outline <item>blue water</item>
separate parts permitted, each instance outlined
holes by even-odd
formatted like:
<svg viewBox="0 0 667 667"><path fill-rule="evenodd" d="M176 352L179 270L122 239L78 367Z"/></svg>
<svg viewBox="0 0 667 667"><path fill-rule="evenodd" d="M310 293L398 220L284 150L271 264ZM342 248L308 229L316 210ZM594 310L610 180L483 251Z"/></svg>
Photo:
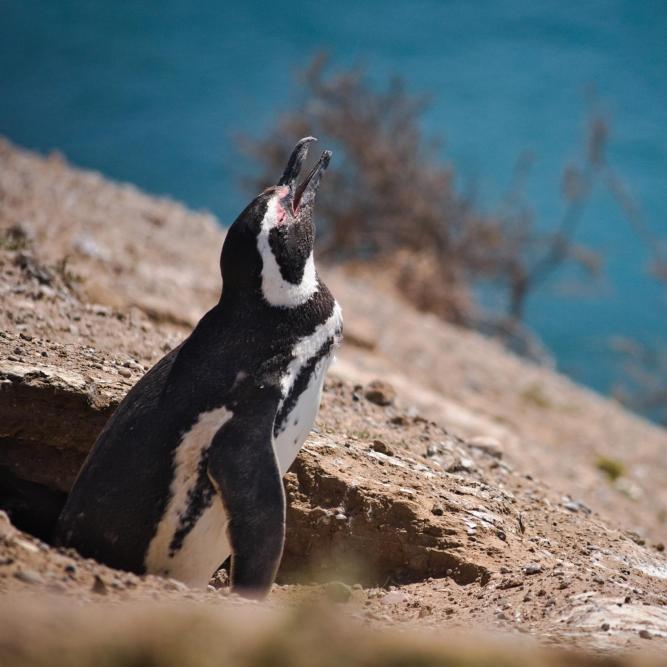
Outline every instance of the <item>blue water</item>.
<svg viewBox="0 0 667 667"><path fill-rule="evenodd" d="M624 0L566 2L456 2L372 0L365 2L187 2L0 0L0 133L39 151L59 149L73 162L214 212L225 224L232 220L245 201L237 177L248 169L235 148L234 137L240 132L261 133L294 98L293 73L317 49L326 48L339 65L364 61L377 81L394 72L404 76L413 92L429 92L433 103L424 120L426 130L444 135L443 158L457 167L461 187L475 190L479 205L491 211L506 187L519 153L529 149L537 159L528 184L528 196L544 225L557 221L562 210L559 175L565 163L576 157L585 135L586 90L595 87L599 104L613 124L609 157L635 196L655 233L667 238L667 36L667 3ZM546 284L530 301L526 318L556 356L560 369L603 391L608 390L620 371L608 344L613 336L626 336L648 342L664 341L667 328L666 291L645 274L648 255L607 194L597 191L587 212L578 238L604 254L604 277L572 292L572 275L564 274Z"/></svg>

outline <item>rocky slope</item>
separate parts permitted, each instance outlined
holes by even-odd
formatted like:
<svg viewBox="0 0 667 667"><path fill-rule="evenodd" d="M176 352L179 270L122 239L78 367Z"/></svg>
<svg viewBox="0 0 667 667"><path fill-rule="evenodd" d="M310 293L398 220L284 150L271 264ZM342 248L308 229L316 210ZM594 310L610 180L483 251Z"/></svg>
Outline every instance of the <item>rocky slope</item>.
<svg viewBox="0 0 667 667"><path fill-rule="evenodd" d="M641 647L656 650L667 641L667 561L664 556L667 452L666 433L550 371L527 364L486 339L414 311L389 293L336 268L325 276L344 309L347 339L327 383L317 427L284 481L289 501L287 543L279 580L267 607L277 609L311 597L337 601L351 618L377 625L449 628L468 627L534 635L539 641L602 649ZM0 500L18 526L44 538L97 432L125 392L215 302L219 288L218 254L223 234L211 218L67 166L60 158L39 158L3 143L0 151ZM185 599L247 606L216 591L192 591L175 582L120 573L52 548L4 520L0 534L0 608L20 594L50 592L96 606L152 599ZM622 474L613 482L598 468L605 462ZM212 584L224 585L224 572Z"/></svg>

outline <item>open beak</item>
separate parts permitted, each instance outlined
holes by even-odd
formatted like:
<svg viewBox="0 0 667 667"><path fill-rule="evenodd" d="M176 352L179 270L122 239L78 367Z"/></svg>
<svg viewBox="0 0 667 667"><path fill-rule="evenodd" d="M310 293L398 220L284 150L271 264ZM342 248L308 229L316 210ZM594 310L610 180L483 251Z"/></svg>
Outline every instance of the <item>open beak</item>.
<svg viewBox="0 0 667 667"><path fill-rule="evenodd" d="M293 212L295 216L301 212L312 208L322 175L329 163L331 156L331 151L325 150L317 162L303 181L297 186L297 179L307 156L310 144L318 140L313 137L305 137L298 142L293 150L283 173L278 183L279 186L289 186L289 192L288 197L291 201Z"/></svg>

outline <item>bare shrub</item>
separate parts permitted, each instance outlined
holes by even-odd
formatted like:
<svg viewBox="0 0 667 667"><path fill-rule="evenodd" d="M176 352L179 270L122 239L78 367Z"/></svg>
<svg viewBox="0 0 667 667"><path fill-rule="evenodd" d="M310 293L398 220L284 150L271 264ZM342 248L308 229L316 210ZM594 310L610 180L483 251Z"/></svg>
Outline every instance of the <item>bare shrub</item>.
<svg viewBox="0 0 667 667"><path fill-rule="evenodd" d="M319 253L330 261L362 261L372 264L374 271L382 270L400 285L403 293L420 306L458 322L469 321L474 305L468 290L470 274L487 262L486 254L500 241L496 222L478 214L454 189L452 171L436 161L436 144L425 139L420 129L420 118L427 100L409 94L400 79L393 79L383 91L369 85L362 68L328 74L326 58L318 56L303 74L304 99L299 108L284 115L267 137L256 141L245 140L244 147L264 167L262 177L252 187L265 186L274 181L295 138L311 134L322 139L322 144L334 149L336 157L327 174L327 183L318 200Z"/></svg>
<svg viewBox="0 0 667 667"><path fill-rule="evenodd" d="M244 141L245 150L263 166L262 178L252 188L273 183L296 137L313 134L336 152L318 206L319 251L325 259L351 264L378 280L389 281L418 308L434 312L451 321L484 328L516 343L518 351L530 354L539 347L522 325L526 298L564 263L574 263L593 273L600 267L597 257L573 241L595 179L603 163L607 126L598 117L591 124L583 166L571 166L565 171L563 191L567 204L561 220L546 232L525 202L521 189L531 163L520 159L513 183L496 214L484 214L455 188L453 171L437 158L438 141L424 137L419 123L428 100L409 93L400 79L394 78L382 89L370 84L363 67L331 72L326 57L319 55L301 75L302 97L295 109L283 115L265 138ZM480 312L472 296L472 286L488 281L503 293L504 310L494 314Z"/></svg>

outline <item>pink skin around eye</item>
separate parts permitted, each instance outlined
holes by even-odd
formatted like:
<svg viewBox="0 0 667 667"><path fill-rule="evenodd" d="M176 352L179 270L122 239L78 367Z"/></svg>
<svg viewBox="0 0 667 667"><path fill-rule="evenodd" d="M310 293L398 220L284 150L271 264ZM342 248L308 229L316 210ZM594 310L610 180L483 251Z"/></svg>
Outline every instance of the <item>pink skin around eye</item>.
<svg viewBox="0 0 667 667"><path fill-rule="evenodd" d="M282 223L285 219L287 213L280 200L287 196L289 189L286 185L282 187L278 188L277 193L279 198L276 202L276 211L277 219L278 223Z"/></svg>

